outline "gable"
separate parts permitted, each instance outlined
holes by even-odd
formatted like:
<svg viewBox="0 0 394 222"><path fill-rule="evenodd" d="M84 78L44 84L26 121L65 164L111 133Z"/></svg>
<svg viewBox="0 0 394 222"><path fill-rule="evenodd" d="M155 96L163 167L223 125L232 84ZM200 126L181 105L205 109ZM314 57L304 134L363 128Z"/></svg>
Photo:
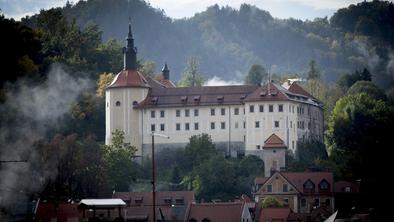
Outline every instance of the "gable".
<svg viewBox="0 0 394 222"><path fill-rule="evenodd" d="M268 179L263 185L259 188L258 193L265 194L295 194L299 193L299 192L295 186L283 176L278 172L276 172L270 177ZM285 189L284 185L287 185L287 192L283 190ZM271 192L269 192L270 186L272 187Z"/></svg>

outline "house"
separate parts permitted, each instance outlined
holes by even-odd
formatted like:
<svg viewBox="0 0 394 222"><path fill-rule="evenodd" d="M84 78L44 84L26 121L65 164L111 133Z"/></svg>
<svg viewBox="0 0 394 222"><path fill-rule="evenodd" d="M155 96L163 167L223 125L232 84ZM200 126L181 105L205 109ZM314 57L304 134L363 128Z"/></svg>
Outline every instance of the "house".
<svg viewBox="0 0 394 222"><path fill-rule="evenodd" d="M323 206L331 210L331 212L334 208L334 197L333 186L334 188L333 175L331 172L275 172L272 176L261 178L255 178L255 185L256 187L255 200L260 202L267 196L272 196L278 199L283 204L290 207L295 213L309 213L314 209Z"/></svg>
<svg viewBox="0 0 394 222"><path fill-rule="evenodd" d="M263 144L273 133L279 137L290 151L295 152L297 146L297 142L309 139L323 140L323 104L295 82L290 85L288 89L272 82L262 85L247 85L192 87L176 87L170 80L170 75L167 63L163 69L160 79L145 78L137 69L137 51L135 47L130 24L127 39L127 44L123 51L124 55L124 69L117 74L113 81L106 89L106 144L111 144L112 134L116 129L125 132L125 140L138 148L136 156L149 156L151 151L151 132L160 132L170 137L170 139L157 138L155 145L156 151L166 148L176 148L183 147L188 143L191 136L207 132L211 137L217 148L232 156L252 155L263 156Z"/></svg>
<svg viewBox="0 0 394 222"><path fill-rule="evenodd" d="M195 202L194 192L190 191L160 191L156 193L156 219L159 219L163 221L183 221L188 205ZM122 199L126 203L125 212L125 217L127 221L152 221L153 216L152 215L153 209L152 192L115 192L113 197Z"/></svg>
<svg viewBox="0 0 394 222"><path fill-rule="evenodd" d="M214 203L194 203L190 204L187 210L185 217L185 222L253 222L247 206L242 202L216 202Z"/></svg>

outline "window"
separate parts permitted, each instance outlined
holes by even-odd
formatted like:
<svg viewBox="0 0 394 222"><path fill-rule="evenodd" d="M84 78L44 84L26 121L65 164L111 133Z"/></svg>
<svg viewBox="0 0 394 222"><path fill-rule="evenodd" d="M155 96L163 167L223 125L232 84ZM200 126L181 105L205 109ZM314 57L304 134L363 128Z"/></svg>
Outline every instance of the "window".
<svg viewBox="0 0 394 222"><path fill-rule="evenodd" d="M176 123L176 131L180 131L180 127L181 129L180 124L180 123Z"/></svg>
<svg viewBox="0 0 394 222"><path fill-rule="evenodd" d="M273 105L269 105L269 112L273 112Z"/></svg>
<svg viewBox="0 0 394 222"><path fill-rule="evenodd" d="M215 122L211 122L211 129L214 130L215 128Z"/></svg>
<svg viewBox="0 0 394 222"><path fill-rule="evenodd" d="M283 105L281 104L279 105L278 106L278 112L283 112Z"/></svg>
<svg viewBox="0 0 394 222"><path fill-rule="evenodd" d="M283 185L282 189L283 187L282 191L284 192L288 192L288 184L283 184Z"/></svg>
<svg viewBox="0 0 394 222"><path fill-rule="evenodd" d="M284 203L287 205L288 205L289 201L289 199L287 198L283 198Z"/></svg>
<svg viewBox="0 0 394 222"><path fill-rule="evenodd" d="M301 207L306 207L306 200L307 199L303 198L301 200Z"/></svg>
<svg viewBox="0 0 394 222"><path fill-rule="evenodd" d="M194 116L199 116L199 110L198 109L194 109Z"/></svg>
<svg viewBox="0 0 394 222"><path fill-rule="evenodd" d="M314 206L319 206L320 205L320 201L319 198L315 198L314 201Z"/></svg>
<svg viewBox="0 0 394 222"><path fill-rule="evenodd" d="M291 120L290 123L290 128L292 128L292 124L293 125Z"/></svg>
<svg viewBox="0 0 394 222"><path fill-rule="evenodd" d="M294 141L292 141L292 149L294 149Z"/></svg>
<svg viewBox="0 0 394 222"><path fill-rule="evenodd" d="M155 130L155 124L151 124L151 131L154 132Z"/></svg>
<svg viewBox="0 0 394 222"><path fill-rule="evenodd" d="M225 108L221 108L221 115L224 116L225 114Z"/></svg>
<svg viewBox="0 0 394 222"><path fill-rule="evenodd" d="M120 101L116 101L115 105L118 106L122 105L121 104L121 102Z"/></svg>
<svg viewBox="0 0 394 222"><path fill-rule="evenodd" d="M190 124L189 123L185 123L185 130L189 130L190 128Z"/></svg>
<svg viewBox="0 0 394 222"><path fill-rule="evenodd" d="M331 201L328 197L325 201L325 205L328 206L332 205L331 204Z"/></svg>
<svg viewBox="0 0 394 222"><path fill-rule="evenodd" d="M211 116L215 116L215 109L213 108L209 111L211 112Z"/></svg>
<svg viewBox="0 0 394 222"><path fill-rule="evenodd" d="M279 121L274 121L274 124L275 128L279 128Z"/></svg>
<svg viewBox="0 0 394 222"><path fill-rule="evenodd" d="M184 198L182 197L178 197L180 198L176 198L175 202L177 203L175 204L184 204Z"/></svg>
<svg viewBox="0 0 394 222"><path fill-rule="evenodd" d="M267 192L272 192L272 185L270 184L268 185L267 186Z"/></svg>
<svg viewBox="0 0 394 222"><path fill-rule="evenodd" d="M134 200L136 204L142 204L143 200L143 197L136 197Z"/></svg>
<svg viewBox="0 0 394 222"><path fill-rule="evenodd" d="M151 118L155 118L155 111L151 111Z"/></svg>
<svg viewBox="0 0 394 222"><path fill-rule="evenodd" d="M304 184L304 188L307 189L314 189L315 185L314 184L311 180L307 180Z"/></svg>
<svg viewBox="0 0 394 222"><path fill-rule="evenodd" d="M259 128L260 127L260 123L261 122L257 121L255 123L255 128Z"/></svg>
<svg viewBox="0 0 394 222"><path fill-rule="evenodd" d="M199 124L198 123L194 123L194 130L199 130Z"/></svg>
<svg viewBox="0 0 394 222"><path fill-rule="evenodd" d="M133 107L134 106L138 105L138 102L137 101L133 101L132 105L133 103Z"/></svg>
<svg viewBox="0 0 394 222"><path fill-rule="evenodd" d="M221 129L225 129L225 122L221 122Z"/></svg>
<svg viewBox="0 0 394 222"><path fill-rule="evenodd" d="M259 108L259 112L264 112L264 105L260 105Z"/></svg>
<svg viewBox="0 0 394 222"><path fill-rule="evenodd" d="M180 117L180 110L176 110L176 117Z"/></svg>
<svg viewBox="0 0 394 222"><path fill-rule="evenodd" d="M253 113L254 111L254 105L250 105L249 110L250 113Z"/></svg>
<svg viewBox="0 0 394 222"><path fill-rule="evenodd" d="M165 112L166 111L162 110L160 112L160 117L163 118L165 117Z"/></svg>
<svg viewBox="0 0 394 222"><path fill-rule="evenodd" d="M351 187L347 186L346 188L345 186L344 192L351 192Z"/></svg>
<svg viewBox="0 0 394 222"><path fill-rule="evenodd" d="M239 126L238 122L235 122L235 128L237 129Z"/></svg>
<svg viewBox="0 0 394 222"><path fill-rule="evenodd" d="M256 145L256 149L259 150L260 150L260 145Z"/></svg>
<svg viewBox="0 0 394 222"><path fill-rule="evenodd" d="M172 198L171 197L168 197L164 198L164 203L167 204L171 204L172 202Z"/></svg>
<svg viewBox="0 0 394 222"><path fill-rule="evenodd" d="M160 129L161 131L165 131L165 125L164 124L160 124Z"/></svg>
<svg viewBox="0 0 394 222"><path fill-rule="evenodd" d="M320 189L324 190L328 190L329 188L329 184L324 178L320 183L319 185Z"/></svg>
<svg viewBox="0 0 394 222"><path fill-rule="evenodd" d="M190 111L191 110L187 109L185 111L185 117L189 117L190 115Z"/></svg>
<svg viewBox="0 0 394 222"><path fill-rule="evenodd" d="M239 115L239 108L234 108L234 115Z"/></svg>
<svg viewBox="0 0 394 222"><path fill-rule="evenodd" d="M246 122L244 120L243 125L244 130L246 127Z"/></svg>
<svg viewBox="0 0 394 222"><path fill-rule="evenodd" d="M294 106L292 106L292 111L294 114Z"/></svg>

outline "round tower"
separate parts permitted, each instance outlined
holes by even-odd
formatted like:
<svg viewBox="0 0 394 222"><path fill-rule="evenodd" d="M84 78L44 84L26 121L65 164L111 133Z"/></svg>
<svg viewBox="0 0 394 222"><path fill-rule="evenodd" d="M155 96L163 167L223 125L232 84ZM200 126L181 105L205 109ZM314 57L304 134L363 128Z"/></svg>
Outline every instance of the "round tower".
<svg viewBox="0 0 394 222"><path fill-rule="evenodd" d="M111 144L112 138L112 132L119 129L125 133L125 142L131 143L131 145L136 146L138 150L136 155L140 155L141 149L141 115L140 110L133 108L139 103L145 99L149 91L150 87L147 81L141 73L137 71L137 50L134 46L134 41L131 30L131 25L129 24L128 34L126 38L126 47L123 48L124 60L124 68L115 77L111 84L107 87L106 92L106 144Z"/></svg>

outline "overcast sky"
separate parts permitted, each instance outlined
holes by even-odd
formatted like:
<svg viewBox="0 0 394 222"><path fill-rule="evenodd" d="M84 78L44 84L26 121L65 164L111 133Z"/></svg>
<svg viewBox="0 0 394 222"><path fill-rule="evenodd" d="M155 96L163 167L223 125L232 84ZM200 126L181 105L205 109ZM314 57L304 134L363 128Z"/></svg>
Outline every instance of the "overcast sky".
<svg viewBox="0 0 394 222"><path fill-rule="evenodd" d="M330 17L337 9L346 7L350 4L354 4L363 1L361 0L147 0L153 7L163 9L167 16L174 18L192 17L195 13L203 11L209 6L216 4L223 6L227 5L237 9L243 3L247 3L255 5L260 8L269 11L274 17L283 18L287 18L291 17L305 20L306 19L312 19L316 17L322 17L326 16ZM46 9L59 6L64 6L67 0L0 0L0 8L6 17L12 17L18 20L22 17L38 13L40 9ZM77 0L70 0L70 2L77 2Z"/></svg>

